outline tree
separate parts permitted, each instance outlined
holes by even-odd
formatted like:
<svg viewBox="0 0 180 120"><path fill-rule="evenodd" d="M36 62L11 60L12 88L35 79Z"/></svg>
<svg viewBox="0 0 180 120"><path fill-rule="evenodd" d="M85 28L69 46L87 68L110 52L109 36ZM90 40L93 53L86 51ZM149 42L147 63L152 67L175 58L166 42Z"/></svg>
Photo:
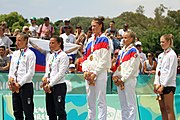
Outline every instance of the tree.
<svg viewBox="0 0 180 120"><path fill-rule="evenodd" d="M24 19L22 15L21 15L16 12L12 12L6 15L0 15L0 22L5 21L7 22L7 26L8 25L10 30L13 31L18 28L22 28L22 26L27 25L28 25L28 23L27 19Z"/></svg>
<svg viewBox="0 0 180 120"><path fill-rule="evenodd" d="M144 10L145 12L144 7L145 6L139 5L137 9L136 8L136 13L143 14L144 14Z"/></svg>
<svg viewBox="0 0 180 120"><path fill-rule="evenodd" d="M165 10L168 8L166 7L162 4L160 4L160 6L155 9L154 12L155 16L154 21L154 25L160 28L161 29L163 27L164 23L165 16L163 16L163 13L165 13Z"/></svg>

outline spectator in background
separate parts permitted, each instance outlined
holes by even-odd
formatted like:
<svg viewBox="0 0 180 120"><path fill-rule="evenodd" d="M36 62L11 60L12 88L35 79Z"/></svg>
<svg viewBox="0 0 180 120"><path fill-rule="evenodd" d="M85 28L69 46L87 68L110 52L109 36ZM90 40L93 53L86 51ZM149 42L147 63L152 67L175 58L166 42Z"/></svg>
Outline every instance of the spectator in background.
<svg viewBox="0 0 180 120"><path fill-rule="evenodd" d="M82 46L82 48L86 39L86 35L83 31L81 26L76 26L76 35L75 33L76 38L76 42L75 43Z"/></svg>
<svg viewBox="0 0 180 120"><path fill-rule="evenodd" d="M51 53L52 54L54 52L52 51L50 46L50 51L44 49L35 44L30 40L29 41L29 42L33 47L46 56L46 61L47 61ZM67 53L66 54L70 53L80 48L79 47L79 46L72 48L63 52ZM62 39L61 37L60 39ZM71 58L72 58L72 57L71 56ZM69 59L69 61L70 61L70 60Z"/></svg>
<svg viewBox="0 0 180 120"><path fill-rule="evenodd" d="M37 30L38 32L38 25L36 25L36 17L31 17L30 20L31 24L29 28L29 29L31 33L31 37L38 37Z"/></svg>
<svg viewBox="0 0 180 120"><path fill-rule="evenodd" d="M89 25L88 30L86 33L86 40L85 38L83 49L85 48L87 43L90 37L91 39L92 35L92 26L90 26Z"/></svg>
<svg viewBox="0 0 180 120"><path fill-rule="evenodd" d="M68 56L69 58L69 65L71 64L75 64L74 63L72 56Z"/></svg>
<svg viewBox="0 0 180 120"><path fill-rule="evenodd" d="M29 31L29 27L27 26L23 26L22 33L26 34L30 37L31 36L31 32Z"/></svg>
<svg viewBox="0 0 180 120"><path fill-rule="evenodd" d="M20 33L20 30L19 29L15 29L14 34L13 32L13 36L17 37L16 36Z"/></svg>
<svg viewBox="0 0 180 120"><path fill-rule="evenodd" d="M75 36L77 40L82 33L83 33L82 27L78 25L76 26L75 35Z"/></svg>
<svg viewBox="0 0 180 120"><path fill-rule="evenodd" d="M123 26L123 29L120 29L119 32L118 30L121 40L124 33L125 32L130 31L129 26L126 22Z"/></svg>
<svg viewBox="0 0 180 120"><path fill-rule="evenodd" d="M113 50L120 49L120 42L115 36L115 31L114 30L110 30L110 33L108 35L110 36L108 36L111 41L112 41L112 44L113 52L115 51Z"/></svg>
<svg viewBox="0 0 180 120"><path fill-rule="evenodd" d="M177 70L177 74L180 74L180 54L178 54L178 65Z"/></svg>
<svg viewBox="0 0 180 120"><path fill-rule="evenodd" d="M76 70L78 72L82 72L82 68L83 58L84 51L83 46L81 46L78 52L80 52L81 53L79 58L77 58L75 62Z"/></svg>
<svg viewBox="0 0 180 120"><path fill-rule="evenodd" d="M59 36L63 38L63 41L66 45L66 43L70 43L75 44L76 39L74 34L70 33L71 29L71 27L69 26L65 26L64 29L65 29L65 33L64 33ZM72 56L73 60L73 64L75 62L75 58L76 54L68 54L68 56Z"/></svg>
<svg viewBox="0 0 180 120"><path fill-rule="evenodd" d="M129 28L129 26L126 22L123 26L123 29L121 29L117 32L119 32L119 37L120 35L119 39L121 40L120 43L122 47L123 45L123 38L122 40L124 32L131 31Z"/></svg>
<svg viewBox="0 0 180 120"><path fill-rule="evenodd" d="M52 36L55 31L54 32L54 28L51 24L50 26L50 21L49 17L45 17L44 19L44 23L39 26L37 33L38 33L38 37L43 38L45 37L45 34L48 29L50 31L50 35L49 33L48 37L52 37Z"/></svg>
<svg viewBox="0 0 180 120"><path fill-rule="evenodd" d="M71 74L75 74L76 72L75 64L70 64L69 67L69 72L67 73Z"/></svg>
<svg viewBox="0 0 180 120"><path fill-rule="evenodd" d="M7 57L6 52L5 46L0 46L0 71L8 71L10 66L10 57Z"/></svg>
<svg viewBox="0 0 180 120"><path fill-rule="evenodd" d="M140 57L140 67L139 65L140 74L144 73L143 72L144 61L147 60L145 53L142 52L142 43L140 41L136 41L138 42L135 42L135 47L138 49Z"/></svg>
<svg viewBox="0 0 180 120"><path fill-rule="evenodd" d="M44 37L41 38L45 40L50 40L51 36L50 38L51 34L51 33L49 29L46 29L44 32Z"/></svg>
<svg viewBox="0 0 180 120"><path fill-rule="evenodd" d="M155 52L155 60L158 65L158 58L159 54L163 51L159 51L159 50Z"/></svg>
<svg viewBox="0 0 180 120"><path fill-rule="evenodd" d="M110 65L112 65L110 70L113 72L115 72L117 67L116 68L116 63L119 51L119 49L116 49L114 52L113 56L112 54L112 61L111 59L112 64Z"/></svg>
<svg viewBox="0 0 180 120"><path fill-rule="evenodd" d="M110 36L111 33L112 35L111 31L115 32L113 34L115 38L119 38L120 37L119 34L118 30L115 28L115 22L114 21L110 21L109 26L109 28L104 31L106 32L104 32L106 36Z"/></svg>
<svg viewBox="0 0 180 120"><path fill-rule="evenodd" d="M7 25L7 22L3 21L1 24L4 30L4 35L7 36L11 36L11 33Z"/></svg>
<svg viewBox="0 0 180 120"><path fill-rule="evenodd" d="M66 33L61 34L60 37L62 37L65 44L66 43L75 43L76 40L75 35L70 32L71 31L71 27L69 26L64 26L65 32Z"/></svg>
<svg viewBox="0 0 180 120"><path fill-rule="evenodd" d="M4 35L4 31L3 27L0 26L0 46L3 46L1 45L5 46L6 50L10 50L10 45L14 44L13 43L11 40L10 38L9 40L9 37Z"/></svg>
<svg viewBox="0 0 180 120"><path fill-rule="evenodd" d="M73 28L70 23L70 20L69 19L65 19L64 22L64 26L61 26L60 29L60 35L64 33L65 33L65 28L63 27L68 26L72 27L70 29L70 33L73 34L74 34L74 32Z"/></svg>
<svg viewBox="0 0 180 120"><path fill-rule="evenodd" d="M155 60L154 59L153 53L151 52L150 51L147 55L148 59L146 60L145 61L143 67L143 73L150 75L151 74L155 74L156 72L156 68L157 64Z"/></svg>

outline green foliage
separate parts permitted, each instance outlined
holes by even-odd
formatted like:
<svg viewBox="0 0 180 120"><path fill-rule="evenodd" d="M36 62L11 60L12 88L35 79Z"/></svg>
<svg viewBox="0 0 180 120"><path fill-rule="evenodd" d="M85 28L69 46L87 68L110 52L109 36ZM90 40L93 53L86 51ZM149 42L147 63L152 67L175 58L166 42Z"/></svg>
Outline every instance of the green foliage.
<svg viewBox="0 0 180 120"><path fill-rule="evenodd" d="M74 30L77 25L81 26L84 31L87 31L89 26L91 25L91 22L93 18L87 17L75 17L70 20L71 22L72 27L73 25Z"/></svg>
<svg viewBox="0 0 180 120"><path fill-rule="evenodd" d="M144 11L144 6L140 5L136 10L136 13L143 14L145 10Z"/></svg>
<svg viewBox="0 0 180 120"><path fill-rule="evenodd" d="M0 15L0 22L5 21L6 21L8 26L11 31L13 31L18 28L22 28L24 25L28 25L28 23L27 19L24 19L22 15L21 15L16 12L12 12L6 15Z"/></svg>
<svg viewBox="0 0 180 120"><path fill-rule="evenodd" d="M149 18L143 14L144 12L144 6L139 6L136 10L136 12L124 12L118 16L113 18L105 18L104 22L104 26L106 30L109 26L109 22L113 20L114 22L115 20L115 26L117 29L121 29L125 23L129 24L131 30L134 31L142 43L143 47L143 51L146 52L151 51L155 53L155 52L160 50L162 51L159 41L160 37L164 34L170 34L170 33L174 35L174 48L177 53L180 53L180 10L174 11L169 10L162 4L154 10L154 13L155 17L153 18ZM0 22L2 21L6 21L11 31L13 31L17 28L21 29L25 25L29 25L28 20L24 18L16 12L12 12L12 13L0 15ZM70 19L72 25L75 30L76 25L80 25L83 29L86 32L91 24L91 22L93 19L93 17L79 17L79 16ZM54 26L55 30L55 34L59 35L59 30L60 26L64 25L63 20L59 20L51 24ZM37 18L37 24L39 25L43 23L44 22L43 18ZM163 14L167 12L167 16ZM103 16L98 16L101 17Z"/></svg>

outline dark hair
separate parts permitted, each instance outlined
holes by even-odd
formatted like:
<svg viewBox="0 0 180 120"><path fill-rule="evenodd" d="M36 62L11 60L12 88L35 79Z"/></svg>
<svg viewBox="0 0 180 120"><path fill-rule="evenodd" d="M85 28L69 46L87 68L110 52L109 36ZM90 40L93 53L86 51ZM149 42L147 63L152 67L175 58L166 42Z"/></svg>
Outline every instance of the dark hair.
<svg viewBox="0 0 180 120"><path fill-rule="evenodd" d="M67 29L71 29L71 26L67 25L63 27L65 28L63 29L69 28Z"/></svg>
<svg viewBox="0 0 180 120"><path fill-rule="evenodd" d="M154 53L152 52L148 52L147 55L149 54L153 57L154 57Z"/></svg>
<svg viewBox="0 0 180 120"><path fill-rule="evenodd" d="M100 25L102 25L101 32L105 31L104 30L104 25L103 20L104 22L104 17L100 17L102 18L94 18L93 21L94 21Z"/></svg>
<svg viewBox="0 0 180 120"><path fill-rule="evenodd" d="M90 31L92 31L92 26L89 26L88 29Z"/></svg>
<svg viewBox="0 0 180 120"><path fill-rule="evenodd" d="M44 20L45 21L49 21L49 17L45 17Z"/></svg>
<svg viewBox="0 0 180 120"><path fill-rule="evenodd" d="M61 43L60 47L62 51L64 49L64 45L63 38L56 35L55 35L51 37L54 38L55 38L58 43Z"/></svg>
<svg viewBox="0 0 180 120"><path fill-rule="evenodd" d="M3 48L5 50L6 49L5 46L1 45L3 46L0 46L0 48Z"/></svg>
<svg viewBox="0 0 180 120"><path fill-rule="evenodd" d="M78 28L82 29L82 27L78 25L76 27L77 30Z"/></svg>
<svg viewBox="0 0 180 120"><path fill-rule="evenodd" d="M115 21L111 20L113 21L109 21L115 24Z"/></svg>

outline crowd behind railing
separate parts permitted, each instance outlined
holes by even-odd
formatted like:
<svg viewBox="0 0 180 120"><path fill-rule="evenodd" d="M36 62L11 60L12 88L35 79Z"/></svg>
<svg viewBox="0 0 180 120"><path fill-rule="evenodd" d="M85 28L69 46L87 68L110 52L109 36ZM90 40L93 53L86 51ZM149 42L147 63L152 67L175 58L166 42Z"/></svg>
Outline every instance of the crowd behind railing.
<svg viewBox="0 0 180 120"><path fill-rule="evenodd" d="M29 26L23 26L22 30L18 29L16 29L12 33L8 28L7 22L3 21L0 25L0 71L8 71L10 66L10 57L12 53L16 48L16 42L15 44L17 34L21 32L22 32L29 35L29 37L38 38L46 40L50 40L50 38L54 35L55 31L53 26L50 23L50 19L47 17L44 18L44 23L38 26L36 23L36 19L37 18L34 17L30 18L31 25ZM64 21L64 25L59 28L59 33L61 38L62 36L64 43L70 43L79 45L79 47L74 48L69 51L66 51L69 57L69 69L66 73L77 73L82 72L82 66L84 49L88 40L91 37L92 33L92 29L90 25L88 29L85 33L81 26L76 26L75 31L73 28L69 19L65 19ZM114 72L117 58L119 50L123 47L123 43L122 36L124 32L129 31L130 31L128 23L124 24L122 29L119 30L115 28L115 23L114 21L110 21L109 26L110 27L106 29L104 33L111 40L112 54L112 66L109 72ZM140 40L136 37L135 47L139 50L140 55L141 63L139 67L140 71L140 74L155 74L155 72L157 64L157 58L160 52L160 50L153 54L150 50L147 54L143 53L143 46ZM29 42L33 47L41 52L44 52L41 46L37 46L30 41ZM180 74L180 54L178 54L178 63L177 74ZM72 51L76 50L77 48L78 50L77 54L71 54Z"/></svg>

